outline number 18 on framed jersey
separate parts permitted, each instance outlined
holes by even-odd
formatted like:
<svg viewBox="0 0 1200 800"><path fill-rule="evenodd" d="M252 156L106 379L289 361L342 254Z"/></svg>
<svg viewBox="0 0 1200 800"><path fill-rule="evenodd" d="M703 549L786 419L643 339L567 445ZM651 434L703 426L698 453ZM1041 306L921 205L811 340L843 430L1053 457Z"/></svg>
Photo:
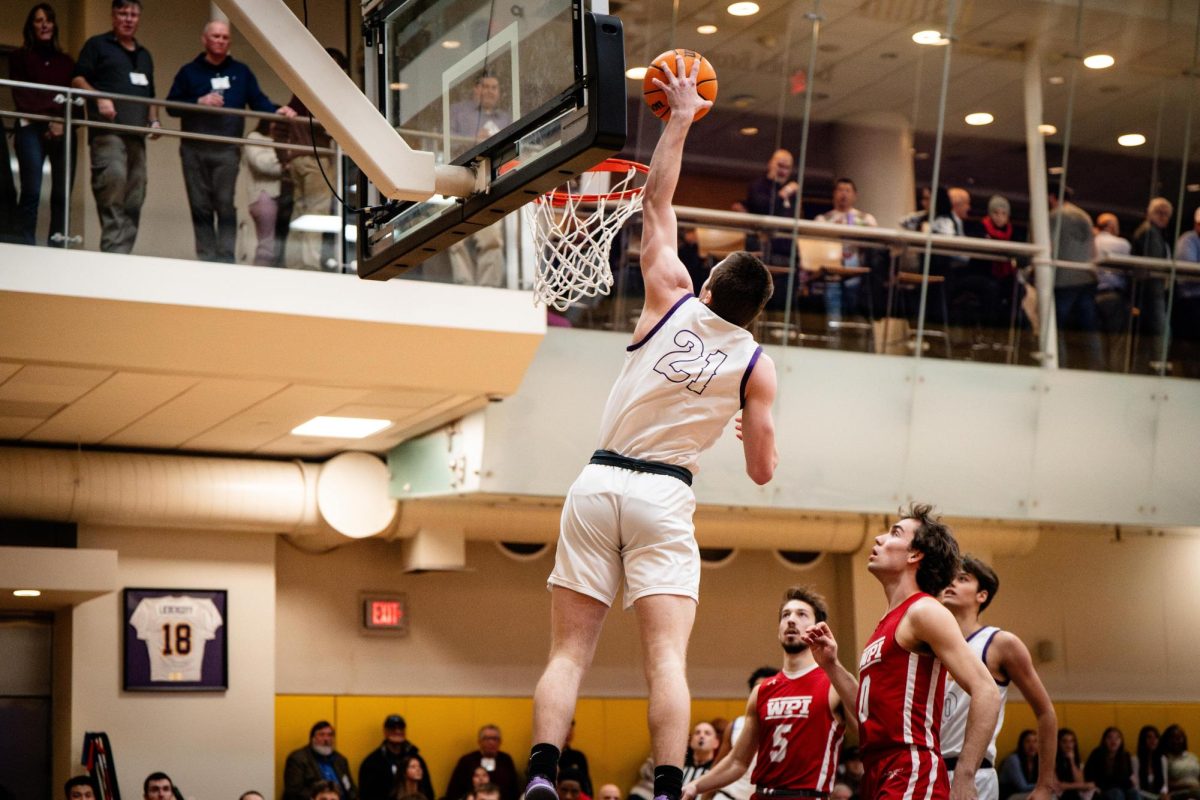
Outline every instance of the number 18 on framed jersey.
<svg viewBox="0 0 1200 800"><path fill-rule="evenodd" d="M226 633L227 595L224 590L130 589L124 591L124 690L219 691L228 688Z"/></svg>

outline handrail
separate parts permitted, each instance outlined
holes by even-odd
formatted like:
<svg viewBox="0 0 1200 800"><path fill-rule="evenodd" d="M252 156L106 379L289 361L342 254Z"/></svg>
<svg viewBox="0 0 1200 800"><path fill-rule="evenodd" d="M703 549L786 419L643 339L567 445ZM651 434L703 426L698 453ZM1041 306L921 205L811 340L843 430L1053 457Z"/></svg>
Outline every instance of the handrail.
<svg viewBox="0 0 1200 800"><path fill-rule="evenodd" d="M250 139L246 137L232 137L213 134L196 133L170 128L154 128L82 119L73 119L71 127L87 127L143 135L153 135L219 143L270 147L274 149L296 151L307 153L317 152L323 155L336 155L336 149L326 147ZM62 117L4 110L0 108L0 118L16 118L37 121L62 122Z"/></svg>

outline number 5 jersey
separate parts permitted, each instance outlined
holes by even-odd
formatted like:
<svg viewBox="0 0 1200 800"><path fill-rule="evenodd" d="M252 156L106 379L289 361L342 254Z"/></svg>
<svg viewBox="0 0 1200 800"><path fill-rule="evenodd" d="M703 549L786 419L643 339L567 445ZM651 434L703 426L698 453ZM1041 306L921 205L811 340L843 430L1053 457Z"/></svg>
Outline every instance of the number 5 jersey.
<svg viewBox="0 0 1200 800"><path fill-rule="evenodd" d="M682 467L696 474L699 454L711 446L744 403L746 385L762 350L748 331L719 317L697 298L689 294L681 297L643 339L628 347L625 364L610 393L601 422L600 448L623 456Z"/></svg>
<svg viewBox="0 0 1200 800"><path fill-rule="evenodd" d="M757 787L775 792L831 792L836 778L837 761L845 728L834 715L829 704L831 684L825 672L814 664L792 676L781 672L759 685L757 698L758 752L752 778Z"/></svg>
<svg viewBox="0 0 1200 800"><path fill-rule="evenodd" d="M201 671L206 642L213 639L223 622L220 612L211 599L182 596L167 596L141 599L130 620L130 625L136 630L138 638L146 642L152 681L175 682L192 682L201 680Z"/></svg>

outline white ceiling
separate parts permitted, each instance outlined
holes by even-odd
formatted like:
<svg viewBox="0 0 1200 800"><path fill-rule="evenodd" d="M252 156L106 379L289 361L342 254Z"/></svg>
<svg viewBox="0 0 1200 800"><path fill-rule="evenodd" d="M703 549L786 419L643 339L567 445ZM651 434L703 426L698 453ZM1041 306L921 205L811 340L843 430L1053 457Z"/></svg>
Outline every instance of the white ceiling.
<svg viewBox="0 0 1200 800"><path fill-rule="evenodd" d="M408 281L368 282L349 276L77 253L0 244L0 434L0 441L155 450L321 458L347 450L380 451L515 391L543 336L545 315L522 293ZM385 431L360 440L299 437L289 431L318 415L382 418L392 423Z"/></svg>

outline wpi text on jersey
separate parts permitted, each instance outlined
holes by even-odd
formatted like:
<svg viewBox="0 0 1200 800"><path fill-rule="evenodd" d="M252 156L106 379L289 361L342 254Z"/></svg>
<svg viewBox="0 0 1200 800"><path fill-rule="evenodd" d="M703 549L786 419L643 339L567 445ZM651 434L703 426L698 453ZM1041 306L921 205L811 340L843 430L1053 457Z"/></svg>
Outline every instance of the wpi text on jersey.
<svg viewBox="0 0 1200 800"><path fill-rule="evenodd" d="M766 720L791 719L805 719L809 718L812 695L805 696L788 696L768 699Z"/></svg>

